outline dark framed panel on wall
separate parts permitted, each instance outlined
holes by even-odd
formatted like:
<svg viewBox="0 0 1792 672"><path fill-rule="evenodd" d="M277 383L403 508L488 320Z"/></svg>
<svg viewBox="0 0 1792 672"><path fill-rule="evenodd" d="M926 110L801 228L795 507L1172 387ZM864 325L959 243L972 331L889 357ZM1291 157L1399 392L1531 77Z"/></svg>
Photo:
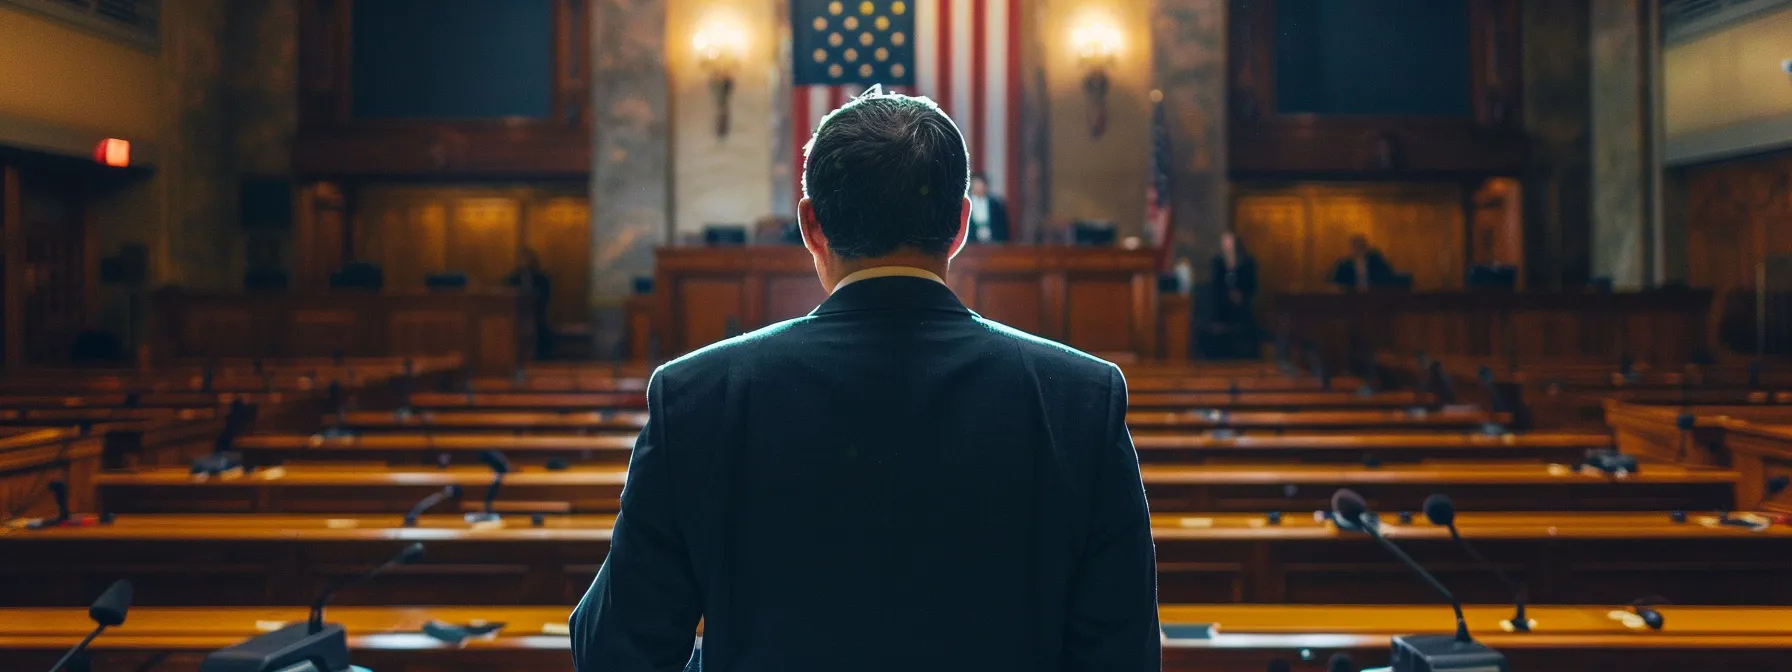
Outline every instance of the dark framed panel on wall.
<svg viewBox="0 0 1792 672"><path fill-rule="evenodd" d="M1513 174L1524 168L1528 153L1522 121L1522 92L1518 0L1231 0L1229 47L1230 90L1229 159L1233 174L1419 175L1440 173Z"/></svg>
<svg viewBox="0 0 1792 672"><path fill-rule="evenodd" d="M294 153L295 171L307 176L417 176L422 175L583 176L590 170L589 0L461 0L449 11L433 0L300 0L300 127Z"/></svg>

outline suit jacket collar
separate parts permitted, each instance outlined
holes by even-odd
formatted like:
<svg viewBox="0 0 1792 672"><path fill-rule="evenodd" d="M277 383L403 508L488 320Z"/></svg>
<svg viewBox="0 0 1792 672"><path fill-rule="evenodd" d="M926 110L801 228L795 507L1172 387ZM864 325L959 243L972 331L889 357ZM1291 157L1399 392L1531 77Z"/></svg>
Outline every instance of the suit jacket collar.
<svg viewBox="0 0 1792 672"><path fill-rule="evenodd" d="M974 315L947 286L929 279L904 276L884 276L859 280L839 288L810 315L818 316L864 310L931 310Z"/></svg>

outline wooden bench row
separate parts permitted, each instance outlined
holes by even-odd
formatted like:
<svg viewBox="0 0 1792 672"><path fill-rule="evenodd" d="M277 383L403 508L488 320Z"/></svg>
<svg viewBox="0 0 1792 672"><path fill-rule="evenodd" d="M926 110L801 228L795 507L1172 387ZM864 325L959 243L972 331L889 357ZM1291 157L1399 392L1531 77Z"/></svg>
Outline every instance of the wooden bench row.
<svg viewBox="0 0 1792 672"><path fill-rule="evenodd" d="M1362 434L1305 434L1225 436L1208 434L1137 432L1133 437L1142 461L1153 463L1261 463L1279 461L1396 463L1443 460L1488 462L1497 460L1576 463L1590 450L1612 447L1610 435L1585 433L1486 434L1421 432ZM379 462L397 465L435 465L473 460L481 450L500 450L522 464L541 464L553 459L577 463L625 463L636 437L629 435L508 435L383 433L339 437L293 434L258 434L241 437L233 444L252 464L269 465L292 461Z"/></svg>
<svg viewBox="0 0 1792 672"><path fill-rule="evenodd" d="M1531 672L1585 672L1589 670L1702 670L1717 656L1731 669L1779 669L1792 642L1792 608L1660 606L1666 625L1661 631L1636 630L1612 616L1613 608L1602 606L1534 606L1529 609L1540 628L1533 634L1505 633L1497 623L1511 614L1507 605L1467 605L1464 616L1477 639L1505 653L1513 669ZM1179 636L1165 640L1165 672L1259 672L1288 664L1292 670L1319 670L1334 654L1346 654L1359 666L1386 665L1389 638L1405 634L1449 634L1451 624L1447 607L1394 605L1346 606L1187 604L1160 607L1160 621ZM356 664L383 672L571 672L566 607L344 607L330 608L328 618L347 627ZM301 607L243 608L215 607L193 608L137 607L123 625L108 630L92 647L95 669L194 672L205 654L307 616ZM0 609L0 665L8 669L47 669L64 650L84 637L92 625L83 609ZM422 627L432 621L461 625L477 621L505 624L494 636L449 644L422 634ZM871 656L879 646L902 646L906 643L880 641L868 630L865 647ZM1204 639L1182 637L1182 633L1213 625L1214 635Z"/></svg>
<svg viewBox="0 0 1792 672"><path fill-rule="evenodd" d="M1510 421L1510 415L1470 410L1413 410L1403 411L1372 410L1258 411L1135 411L1127 414L1128 425L1134 430L1204 430L1208 429L1265 430L1361 429L1372 430L1457 428L1472 429ZM408 413L388 411L359 411L323 416L319 425L368 430L423 429L512 432L535 431L637 431L646 423L646 412L582 411L578 412L506 411L480 411L429 411Z"/></svg>
<svg viewBox="0 0 1792 672"><path fill-rule="evenodd" d="M0 532L0 606L81 606L113 579L132 579L141 604L247 606L306 603L322 585L377 564L406 542L427 542L430 559L338 600L346 604L432 603L446 595L479 604L572 605L584 591L606 554L614 518L593 515L545 516L538 526L525 515L494 529L467 525L459 515L424 516L415 528L401 527L398 515L119 515L111 525ZM1534 602L1617 605L1647 595L1708 604L1784 604L1792 601L1792 528L1780 524L1759 530L1726 525L1714 514L1695 513L1678 523L1666 512L1463 512L1458 525L1481 551L1528 582ZM1370 538L1316 522L1310 512L1287 512L1277 523L1260 514L1154 515L1162 602L1327 604L1434 603L1437 597ZM1509 588L1463 554L1444 530L1424 522L1402 525L1389 513L1383 528L1467 601L1497 602L1510 599Z"/></svg>
<svg viewBox="0 0 1792 672"><path fill-rule="evenodd" d="M1636 474L1618 479L1600 472L1538 463L1490 463L1449 465L1396 464L1376 467L1299 464L1281 465L1144 465L1141 471L1153 512L1219 512L1311 511L1329 507L1329 497L1337 488L1354 488L1379 509L1414 510L1433 492L1451 496L1461 511L1729 510L1735 506L1736 473L1727 470L1654 464ZM299 465L219 476L194 476L186 468L148 468L99 474L96 479L101 509L114 513L404 513L424 497L450 486L462 488L462 497L439 506L438 512L478 508L493 475L487 469L470 467L423 469L360 465ZM498 500L499 510L532 513L615 513L627 471L620 464L551 470L525 466L507 475Z"/></svg>

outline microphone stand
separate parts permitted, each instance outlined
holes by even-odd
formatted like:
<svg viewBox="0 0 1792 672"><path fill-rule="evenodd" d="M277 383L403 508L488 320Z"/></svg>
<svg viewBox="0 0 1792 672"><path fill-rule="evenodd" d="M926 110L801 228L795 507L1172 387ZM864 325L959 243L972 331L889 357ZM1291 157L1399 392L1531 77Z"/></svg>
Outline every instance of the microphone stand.
<svg viewBox="0 0 1792 672"><path fill-rule="evenodd" d="M1400 548L1380 532L1378 522L1369 519L1370 514L1366 512L1359 515L1355 522L1357 526L1410 568L1414 569L1419 576L1449 601L1454 613L1456 628L1454 637L1457 642L1468 643L1472 641L1460 603L1449 589Z"/></svg>

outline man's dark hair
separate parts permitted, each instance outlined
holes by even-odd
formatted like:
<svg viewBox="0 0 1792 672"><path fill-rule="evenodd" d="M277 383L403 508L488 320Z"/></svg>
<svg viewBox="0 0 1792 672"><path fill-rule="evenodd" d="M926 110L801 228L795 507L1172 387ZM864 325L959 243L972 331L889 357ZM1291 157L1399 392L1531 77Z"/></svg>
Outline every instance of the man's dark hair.
<svg viewBox="0 0 1792 672"><path fill-rule="evenodd" d="M889 255L905 245L929 255L945 255L959 229L962 204L969 186L968 152L958 127L931 100L895 94L872 93L853 100L824 119L807 148L803 180L804 194L810 199L821 228L835 254L847 260Z"/></svg>

